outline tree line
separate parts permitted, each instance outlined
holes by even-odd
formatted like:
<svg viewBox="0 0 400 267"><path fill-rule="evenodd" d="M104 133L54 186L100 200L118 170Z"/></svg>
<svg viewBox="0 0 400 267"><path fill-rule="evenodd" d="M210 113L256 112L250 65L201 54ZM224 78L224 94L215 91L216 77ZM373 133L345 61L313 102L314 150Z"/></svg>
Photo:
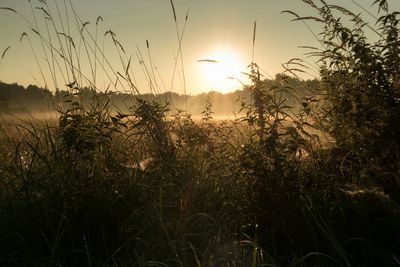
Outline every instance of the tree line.
<svg viewBox="0 0 400 267"><path fill-rule="evenodd" d="M250 87L246 86L239 90L228 93L222 93L214 91L192 95L184 95L173 92L167 92L157 95L146 93L147 94L136 95L128 93L114 92L103 93L90 88L84 88L76 92L69 88L64 90L57 89L54 91L34 85L30 85L25 87L16 83L6 83L0 81L0 112L9 112L13 113L24 112L44 112L54 110L64 111L69 108L71 102L75 101L79 101L80 105L88 107L100 99L104 100L106 98L110 101L113 111L127 113L137 103L137 99L144 99L148 101L156 101L163 105L166 105L173 112L180 110L186 110L194 116L199 115L204 111L207 105L211 105L211 110L215 116L231 116L235 114L239 114L243 106L250 104ZM299 105L301 99L310 94L319 88L319 80L303 80L286 76L282 74L277 74L274 79L264 79L263 83L265 87L286 87L283 97L287 99L287 104L293 106Z"/></svg>

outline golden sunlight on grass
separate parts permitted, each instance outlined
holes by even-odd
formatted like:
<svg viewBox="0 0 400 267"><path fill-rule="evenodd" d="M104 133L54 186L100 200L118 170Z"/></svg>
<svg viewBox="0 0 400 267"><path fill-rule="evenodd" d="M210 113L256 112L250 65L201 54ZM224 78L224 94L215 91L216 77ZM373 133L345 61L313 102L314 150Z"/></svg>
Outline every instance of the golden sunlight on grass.
<svg viewBox="0 0 400 267"><path fill-rule="evenodd" d="M244 72L246 68L246 65L241 59L235 51L227 48L218 48L207 53L204 58L198 60L198 74L204 81L209 90L213 90L223 92L223 93L235 90L241 88L242 84L242 80L241 76L244 75L240 72Z"/></svg>
<svg viewBox="0 0 400 267"><path fill-rule="evenodd" d="M359 8L348 9L337 0L299 0L263 1L256 0L180 1L113 1L41 0L18 1L0 0L0 267L41 266L94 266L115 267L132 266L211 267L250 266L340 266L351 267L400 266L400 12L389 10L389 0L366 0L376 8L370 12L355 0L346 1ZM307 52L282 64L283 73L273 73L274 55L286 55L281 47L273 48L275 40L282 47L298 43L294 28L285 27L271 18L271 23L249 24L251 18L270 17L272 13L284 14L311 32L315 44L299 43ZM124 38L122 29L110 30L107 20L113 16L133 39ZM19 86L23 72L29 72L39 85ZM9 67L8 57L16 57L15 77L2 72ZM183 13L186 2L190 2L194 20L199 19L199 28L192 27L189 9ZM15 15L23 27L18 31L7 15ZM317 76L312 81L298 76ZM6 41L7 32L17 35ZM3 81L5 77L16 80L12 83ZM286 39L276 40L278 35L287 35ZM306 7L297 10L297 1ZM17 46L26 46L29 50L18 50ZM94 15L95 11L102 12L104 17ZM82 12L89 20L78 16Z"/></svg>

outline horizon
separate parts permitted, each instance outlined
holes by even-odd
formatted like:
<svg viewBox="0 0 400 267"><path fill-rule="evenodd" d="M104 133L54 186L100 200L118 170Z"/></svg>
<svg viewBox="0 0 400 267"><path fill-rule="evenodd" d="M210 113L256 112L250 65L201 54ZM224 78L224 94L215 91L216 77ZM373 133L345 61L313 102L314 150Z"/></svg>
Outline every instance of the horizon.
<svg viewBox="0 0 400 267"><path fill-rule="evenodd" d="M139 93L159 92L161 93L169 91L181 94L196 95L204 92L215 91L222 93L233 92L249 82L245 73L248 65L253 61L258 64L265 78L273 78L284 70L281 65L293 58L302 58L312 66L316 66L312 58L306 58L304 53L309 52L298 46L319 46L308 26L314 33L319 34L318 26L309 22L306 27L301 21L292 21L293 17L287 14L282 14L282 10L291 10L302 16L311 16L313 11L301 1L283 0L276 3L257 0L247 1L210 0L204 1L183 0L132 1L123 0L117 5L104 0L97 1L95 6L92 1L70 1L83 22L91 22L86 26L91 33L98 31L99 43L105 45L105 54L114 68L123 74L123 69L118 61L118 53L110 42L109 35L102 39L107 31L111 30L127 52L122 65L130 64ZM14 13L3 9L0 18L0 31L3 37L0 43L0 52L4 56L0 62L0 80L7 83L15 82L26 87L31 84L54 91L55 83L61 89L70 79L51 81L50 72L45 70L46 63L40 42L33 42L35 36L26 23ZM351 0L342 5L357 14L363 12L362 17L368 22L372 14L376 14L377 7L371 7L364 2ZM31 21L35 19L30 13L29 2L4 0L2 6L14 9ZM112 82L103 75L95 73L96 87L104 91ZM32 41L38 60L44 69L42 73L38 68L28 41ZM311 79L317 77L318 72L299 74L300 78ZM177 53L179 46L178 37L182 38L182 59ZM390 1L392 10L400 9L400 2ZM253 29L255 21L257 22L255 45L253 52ZM49 7L55 14L57 10L53 1L48 1ZM90 74L90 69L82 62L82 71ZM137 60L142 60L150 70L143 70L144 64L139 64ZM41 18L40 10L35 9L35 17ZM33 7L38 7L38 1L32 1ZM39 28L43 29L44 25L39 20ZM341 0L328 1L335 4ZM21 35L25 32L30 38ZM42 76L49 80L43 82ZM171 2L176 12L172 11ZM94 27L98 21L99 27ZM177 22L175 26L174 15Z"/></svg>

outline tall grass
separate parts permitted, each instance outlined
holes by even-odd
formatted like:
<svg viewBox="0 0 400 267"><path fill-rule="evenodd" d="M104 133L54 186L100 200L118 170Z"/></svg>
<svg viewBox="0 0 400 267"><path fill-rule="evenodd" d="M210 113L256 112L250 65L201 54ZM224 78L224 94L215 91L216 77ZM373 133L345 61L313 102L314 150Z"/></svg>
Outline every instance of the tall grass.
<svg viewBox="0 0 400 267"><path fill-rule="evenodd" d="M362 35L364 25L356 23L355 30L345 28L331 11L338 10L348 15L348 11L321 1L304 1L319 12L321 18L314 18L326 27L321 39L325 49L318 56L327 63L321 71L321 92L298 100L301 110L288 104L287 96L297 97L291 76L281 75L272 85L265 83L255 61L249 65L251 105L242 104L246 115L231 121L213 121L211 99L206 106L201 121L194 121L186 111L170 112L170 106L146 99L137 85L125 49L111 29L103 35L110 39L120 57L121 67L115 69L106 58L106 52L98 42L99 16L94 35L88 30L88 23L81 21L70 1L63 1L64 8L56 7L56 17L45 1L31 2L35 22L27 22L31 32L20 35L31 42L31 33L38 40L46 61L46 67L55 87L64 84L71 91L64 99L67 108L59 110L59 119L54 123L21 122L14 125L0 124L0 264L6 266L330 266L396 266L399 262L399 222L396 180L397 145L396 132L398 72L396 45L397 13L386 14L380 19L382 40L375 46L368 44ZM110 90L131 91L136 97L127 113L111 112ZM138 50L138 57L154 94L158 90L152 61L147 64ZM183 63L182 50L183 30L179 31L177 15L171 0L179 45L175 64ZM326 130L337 142L328 145L318 142L317 130ZM110 85L100 91L96 84L102 71L110 81ZM339 60L335 38L345 43ZM377 62L379 48L384 47L385 54ZM386 1L379 1L380 7L387 13ZM368 74L377 72L375 79L365 80ZM44 20L44 30L39 29L41 15ZM358 116L348 115L349 110L356 112ZM253 46L256 38L256 29L254 25ZM367 144L368 140L374 143L371 149ZM146 42L150 59L150 44ZM18 14L16 10L1 9ZM43 75L45 85L50 84ZM372 112L374 121L368 119Z"/></svg>

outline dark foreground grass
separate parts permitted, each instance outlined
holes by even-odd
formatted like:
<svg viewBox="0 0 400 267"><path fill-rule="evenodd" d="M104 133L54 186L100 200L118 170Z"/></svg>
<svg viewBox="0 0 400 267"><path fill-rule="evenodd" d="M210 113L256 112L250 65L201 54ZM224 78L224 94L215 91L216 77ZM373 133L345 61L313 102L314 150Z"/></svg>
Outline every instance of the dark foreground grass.
<svg viewBox="0 0 400 267"><path fill-rule="evenodd" d="M317 21L325 26L321 39L323 50L316 54L323 64L321 68L321 89L300 101L302 109L289 107L284 96L296 89L285 83L286 77L281 75L280 86L265 86L255 62L249 65L251 105L243 105L244 116L234 121L213 121L211 104L207 105L200 121L183 112L175 112L171 119L169 107L143 98L132 80L129 69L130 59L124 59L125 51L111 30L107 32L122 59L123 71L114 70L105 59L103 50L97 44L97 27L101 19L96 20L96 35L91 35L72 7L65 15L77 24L78 34L71 37L59 29L45 1L39 1L36 12L43 13L50 26L44 34L33 24L29 25L46 52L48 66L60 66L51 72L51 78L57 88L58 74L72 93L64 98L66 109L61 109L55 122L15 121L4 120L0 128L0 265L5 266L396 266L400 265L399 165L399 45L397 13L389 13L385 1L377 3L384 14L378 21L381 26L377 31L382 38L376 43L368 43L363 35L365 24L350 12L321 0L305 2L317 11L319 17L296 18ZM95 85L97 68L106 71L115 86L123 85L137 97L127 113L111 114L110 91L99 93ZM86 77L74 62L79 62L77 49L86 50L92 72ZM353 18L354 28L345 28L334 15L338 12ZM317 133L322 131L333 139L334 143L319 142ZM86 87L92 90L92 102L87 104L82 95ZM175 14L179 45L177 59L180 59L182 37ZM75 45L74 38L82 43L78 49ZM52 27L56 34L48 39ZM20 38L29 38L25 32ZM153 81L151 89L157 91Z"/></svg>
<svg viewBox="0 0 400 267"><path fill-rule="evenodd" d="M377 187L365 188L342 181L340 151L334 148L305 147L305 137L299 150L289 145L293 140L288 135L283 143L276 139L276 150L270 155L254 129L243 122L193 121L184 114L178 114L173 121L139 115L126 122L127 128L113 124L111 117L94 118L88 113L74 114L62 114L58 125L19 125L14 132L3 131L1 138L1 183L0 208L1 265L6 266L267 266L299 265L304 266L396 266L399 249L399 222L398 205ZM146 108L156 116L159 106L150 104Z"/></svg>

